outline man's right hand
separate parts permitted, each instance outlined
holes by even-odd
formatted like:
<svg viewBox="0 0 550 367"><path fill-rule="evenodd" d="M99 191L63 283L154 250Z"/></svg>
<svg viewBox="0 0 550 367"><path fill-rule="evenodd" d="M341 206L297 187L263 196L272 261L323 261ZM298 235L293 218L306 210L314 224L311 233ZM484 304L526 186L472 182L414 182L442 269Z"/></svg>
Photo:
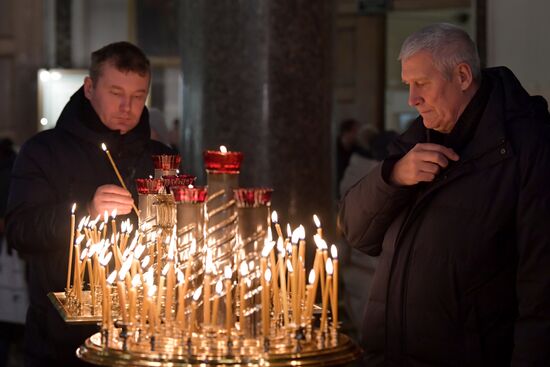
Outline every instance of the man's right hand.
<svg viewBox="0 0 550 367"><path fill-rule="evenodd" d="M404 156L394 165L390 178L392 184L400 186L405 186L414 185L420 182L429 182L433 181L442 168L447 167L449 160L458 161L460 157L451 149L438 144L426 143L418 143Z"/></svg>
<svg viewBox="0 0 550 367"><path fill-rule="evenodd" d="M102 214L106 211L110 214L115 208L118 214L127 214L132 210L133 200L130 192L123 188L116 185L108 184L97 187L93 198L89 205L89 212L92 218L96 217L97 215Z"/></svg>

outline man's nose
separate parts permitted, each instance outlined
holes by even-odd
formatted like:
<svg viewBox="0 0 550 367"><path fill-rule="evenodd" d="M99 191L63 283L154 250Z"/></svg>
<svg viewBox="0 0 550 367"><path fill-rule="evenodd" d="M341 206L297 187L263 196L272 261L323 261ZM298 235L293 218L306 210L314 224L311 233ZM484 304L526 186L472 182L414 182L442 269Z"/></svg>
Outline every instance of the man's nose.
<svg viewBox="0 0 550 367"><path fill-rule="evenodd" d="M119 107L121 111L129 111L131 108L131 98L126 97L122 97L120 102L120 106Z"/></svg>
<svg viewBox="0 0 550 367"><path fill-rule="evenodd" d="M414 107L420 104L422 100L416 88L412 85L409 88L409 93L408 102L409 106Z"/></svg>

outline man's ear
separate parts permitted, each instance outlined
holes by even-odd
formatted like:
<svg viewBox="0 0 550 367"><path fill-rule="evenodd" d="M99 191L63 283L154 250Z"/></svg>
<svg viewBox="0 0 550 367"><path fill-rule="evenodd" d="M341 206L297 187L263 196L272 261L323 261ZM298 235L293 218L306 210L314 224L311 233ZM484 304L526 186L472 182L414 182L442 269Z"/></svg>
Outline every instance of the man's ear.
<svg viewBox="0 0 550 367"><path fill-rule="evenodd" d="M467 90L472 84L473 82L473 74L470 66L466 63L461 63L457 65L456 69L455 69L457 74L456 75L460 84L460 87L463 92Z"/></svg>
<svg viewBox="0 0 550 367"><path fill-rule="evenodd" d="M92 79L88 76L86 76L84 80L84 93L86 97L86 98L91 99L93 93L93 89L94 87Z"/></svg>

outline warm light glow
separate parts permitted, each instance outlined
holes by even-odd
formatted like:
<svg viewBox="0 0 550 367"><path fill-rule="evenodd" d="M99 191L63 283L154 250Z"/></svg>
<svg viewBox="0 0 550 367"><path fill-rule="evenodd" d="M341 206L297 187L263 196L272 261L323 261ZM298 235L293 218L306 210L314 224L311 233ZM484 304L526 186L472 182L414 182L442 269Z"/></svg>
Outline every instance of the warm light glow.
<svg viewBox="0 0 550 367"><path fill-rule="evenodd" d="M278 223L278 216L277 211L274 210L271 214L271 218L273 224Z"/></svg>
<svg viewBox="0 0 550 367"><path fill-rule="evenodd" d="M287 223L286 229L287 233L287 237L289 237L289 239L292 235L292 231L291 227L289 223Z"/></svg>
<svg viewBox="0 0 550 367"><path fill-rule="evenodd" d="M223 289L223 285L221 280L218 280L217 284L216 282L216 286L215 289L217 294L221 296Z"/></svg>
<svg viewBox="0 0 550 367"><path fill-rule="evenodd" d="M102 150L106 152L107 151L107 147L105 143L101 143L101 146Z"/></svg>
<svg viewBox="0 0 550 367"><path fill-rule="evenodd" d="M313 216L313 220L317 228L320 228L321 227L321 223L317 215L315 213Z"/></svg>
<svg viewBox="0 0 550 367"><path fill-rule="evenodd" d="M117 275L117 270L114 270L109 276L107 279L107 281L109 284L113 284L114 281Z"/></svg>
<svg viewBox="0 0 550 367"><path fill-rule="evenodd" d="M220 152L223 153L227 153L228 150L227 150L226 146L222 145L220 147Z"/></svg>
<svg viewBox="0 0 550 367"><path fill-rule="evenodd" d="M116 208L114 209L113 210L111 214L111 218L112 216L113 220L116 218L117 214L117 210Z"/></svg>
<svg viewBox="0 0 550 367"><path fill-rule="evenodd" d="M329 257L326 262L326 270L327 274L332 275L333 271L333 264L331 259Z"/></svg>
<svg viewBox="0 0 550 367"><path fill-rule="evenodd" d="M79 232L83 229L84 225L84 224L86 221L87 216L86 216L82 218L79 223L77 227L77 228Z"/></svg>
<svg viewBox="0 0 550 367"><path fill-rule="evenodd" d="M200 297L202 292L202 286L200 287L194 291L193 295L193 299L196 303Z"/></svg>
<svg viewBox="0 0 550 367"><path fill-rule="evenodd" d="M337 259L338 257L338 252L337 248L333 243L331 246L331 254L333 259Z"/></svg>
<svg viewBox="0 0 550 367"><path fill-rule="evenodd" d="M40 123L42 126L46 126L48 123L48 119L44 117L40 119Z"/></svg>
<svg viewBox="0 0 550 367"><path fill-rule="evenodd" d="M265 272L264 277L267 282L270 282L271 280L272 274L270 268L267 268Z"/></svg>
<svg viewBox="0 0 550 367"><path fill-rule="evenodd" d="M311 286L314 282L315 282L316 274L314 269L311 269L311 270L308 277L308 281Z"/></svg>
<svg viewBox="0 0 550 367"><path fill-rule="evenodd" d="M189 189L193 189L195 187L191 184L189 184L188 187Z"/></svg>
<svg viewBox="0 0 550 367"><path fill-rule="evenodd" d="M71 211L71 215L72 214L74 215L76 208L76 203L73 203Z"/></svg>
<svg viewBox="0 0 550 367"><path fill-rule="evenodd" d="M225 266L224 271L224 275L225 279L230 280L232 277L232 270L230 266Z"/></svg>

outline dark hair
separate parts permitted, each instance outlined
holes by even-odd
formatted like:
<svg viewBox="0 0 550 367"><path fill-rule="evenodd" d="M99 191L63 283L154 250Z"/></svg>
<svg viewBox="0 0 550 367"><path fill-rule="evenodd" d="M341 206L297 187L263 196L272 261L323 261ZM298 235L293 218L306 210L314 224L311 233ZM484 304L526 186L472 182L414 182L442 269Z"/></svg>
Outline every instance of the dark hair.
<svg viewBox="0 0 550 367"><path fill-rule="evenodd" d="M95 84L101 74L102 68L104 63L108 62L115 66L118 70L126 72L133 72L143 76L150 75L150 62L141 49L131 43L124 41L109 44L91 53L91 63L89 71L90 77Z"/></svg>

